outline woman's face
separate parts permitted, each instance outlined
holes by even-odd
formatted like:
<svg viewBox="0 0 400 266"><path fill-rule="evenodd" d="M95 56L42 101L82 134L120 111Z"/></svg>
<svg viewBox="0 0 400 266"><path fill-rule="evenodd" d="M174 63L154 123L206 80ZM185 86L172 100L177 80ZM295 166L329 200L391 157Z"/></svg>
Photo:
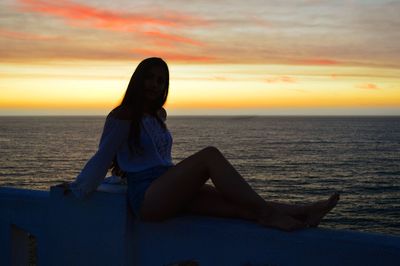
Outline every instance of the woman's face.
<svg viewBox="0 0 400 266"><path fill-rule="evenodd" d="M151 102L157 99L158 99L164 95L167 80L167 76L163 67L159 66L158 66L151 68L149 72L145 77L144 84L144 92L145 98L147 102Z"/></svg>

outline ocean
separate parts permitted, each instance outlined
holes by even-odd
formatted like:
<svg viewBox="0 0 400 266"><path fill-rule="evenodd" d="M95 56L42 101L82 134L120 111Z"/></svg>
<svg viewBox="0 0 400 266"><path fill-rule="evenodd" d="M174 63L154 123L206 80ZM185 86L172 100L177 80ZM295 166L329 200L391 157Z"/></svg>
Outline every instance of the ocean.
<svg viewBox="0 0 400 266"><path fill-rule="evenodd" d="M229 116L225 117L203 116L192 117L177 116L168 118L167 125L173 135L174 141L172 155L176 163L207 146L214 146L218 148L262 197L269 200L302 204L326 198L335 191L341 192L341 200L335 209L325 217L320 227L374 232L395 235L400 235L400 117L297 117ZM55 117L0 117L0 186L6 186L44 190L63 181L73 181L86 162L96 151L104 122L104 117Z"/></svg>

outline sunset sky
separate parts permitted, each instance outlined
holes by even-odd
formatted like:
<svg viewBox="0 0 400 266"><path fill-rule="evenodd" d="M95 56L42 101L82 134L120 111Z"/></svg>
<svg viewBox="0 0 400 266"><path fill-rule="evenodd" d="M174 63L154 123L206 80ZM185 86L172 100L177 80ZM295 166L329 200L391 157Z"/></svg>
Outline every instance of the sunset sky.
<svg viewBox="0 0 400 266"><path fill-rule="evenodd" d="M278 115L400 115L400 1L357 0L335 1L319 0L287 1L195 1L173 0L164 1L24 0L0 0L0 115L105 115L121 100L131 75L139 62L146 57L155 56L165 58L170 68L170 92L166 108L171 115L213 114Z"/></svg>

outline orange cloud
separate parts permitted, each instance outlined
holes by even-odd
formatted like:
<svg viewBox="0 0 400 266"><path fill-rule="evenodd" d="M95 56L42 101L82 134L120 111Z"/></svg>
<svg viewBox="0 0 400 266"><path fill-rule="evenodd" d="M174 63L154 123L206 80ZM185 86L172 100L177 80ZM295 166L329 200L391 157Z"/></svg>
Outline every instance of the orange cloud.
<svg viewBox="0 0 400 266"><path fill-rule="evenodd" d="M289 83L296 83L297 81L297 79L292 77L286 76L281 76L277 77L272 77L264 79L265 82L270 83L284 82Z"/></svg>
<svg viewBox="0 0 400 266"><path fill-rule="evenodd" d="M167 27L175 29L196 25L204 25L208 24L204 20L197 17L187 15L176 12L168 11L168 15L159 16L159 11L157 18L152 16L135 13L112 11L91 6L72 2L68 0L59 1L39 0L20 0L23 5L22 10L32 12L58 17L64 19L66 23L75 27L84 27L112 31L141 33L146 36L154 37L176 42L181 42L194 45L200 45L200 42L188 38L170 34L162 33L158 30L149 30L149 27L158 28L163 28Z"/></svg>
<svg viewBox="0 0 400 266"><path fill-rule="evenodd" d="M266 27L270 28L272 25L272 23L268 21L267 21L264 19L262 19L257 16L252 16L248 19L256 25L260 26L261 27Z"/></svg>
<svg viewBox="0 0 400 266"><path fill-rule="evenodd" d="M24 32L20 32L12 31L4 29L0 29L0 37L4 37L13 39L26 40L44 40L61 39L61 37L56 36L52 36L37 34L28 33Z"/></svg>
<svg viewBox="0 0 400 266"><path fill-rule="evenodd" d="M185 43L199 46L203 46L205 45L201 42L193 40L189 38L183 37L177 35L167 34L157 31L147 31L142 33L145 34L143 35L159 38L167 41L166 44L169 41Z"/></svg>
<svg viewBox="0 0 400 266"><path fill-rule="evenodd" d="M211 57L201 56L193 56L184 54L172 53L163 51L159 51L143 49L134 49L133 52L138 55L142 57L156 56L161 57L167 60L175 61L194 62L210 62L214 60L216 58Z"/></svg>
<svg viewBox="0 0 400 266"><path fill-rule="evenodd" d="M335 60L327 59L307 59L305 60L300 60L293 63L297 64L312 65L335 65L339 64L339 62Z"/></svg>
<svg viewBox="0 0 400 266"><path fill-rule="evenodd" d="M370 90L377 90L381 89L375 84L369 83L365 84L364 84L356 86L358 88Z"/></svg>

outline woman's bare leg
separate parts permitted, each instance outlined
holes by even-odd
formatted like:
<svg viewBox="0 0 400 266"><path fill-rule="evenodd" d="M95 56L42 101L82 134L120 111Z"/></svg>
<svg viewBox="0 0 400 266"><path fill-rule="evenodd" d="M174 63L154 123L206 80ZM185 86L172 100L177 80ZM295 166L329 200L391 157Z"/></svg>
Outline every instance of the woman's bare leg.
<svg viewBox="0 0 400 266"><path fill-rule="evenodd" d="M239 218L247 220L255 221L258 217L246 209L239 206L225 198L222 195L215 187L205 184L185 211L190 213L213 216L233 218ZM267 202L276 209L290 216L306 223L311 226L316 227L327 213L336 205L335 196L331 196L328 200L323 200L304 205L299 205L276 202Z"/></svg>
<svg viewBox="0 0 400 266"><path fill-rule="evenodd" d="M195 197L199 190L210 177L217 190L221 192L223 196L242 206L254 211L265 208L266 203L264 199L260 197L229 163L215 147L207 147L182 161L154 181L150 186L146 192L142 208L145 213L149 214L151 213L157 216L172 216L178 211L189 204ZM162 204L163 208L155 208L157 204Z"/></svg>
<svg viewBox="0 0 400 266"><path fill-rule="evenodd" d="M232 218L238 218L253 221L255 221L257 217L253 213L242 207L223 197L221 193L217 191L215 187L211 185L206 184L200 188L199 192L186 208L184 209L184 213L196 214L203 215L219 217Z"/></svg>
<svg viewBox="0 0 400 266"><path fill-rule="evenodd" d="M174 216L189 206L205 182L210 178L217 189L223 196L242 208L244 208L256 216L259 223L266 226L276 227L285 230L293 230L306 227L305 223L279 212L254 191L251 187L215 147L208 147L187 158L158 178L152 183L146 192L141 211L141 216L143 220L152 221L160 221Z"/></svg>

